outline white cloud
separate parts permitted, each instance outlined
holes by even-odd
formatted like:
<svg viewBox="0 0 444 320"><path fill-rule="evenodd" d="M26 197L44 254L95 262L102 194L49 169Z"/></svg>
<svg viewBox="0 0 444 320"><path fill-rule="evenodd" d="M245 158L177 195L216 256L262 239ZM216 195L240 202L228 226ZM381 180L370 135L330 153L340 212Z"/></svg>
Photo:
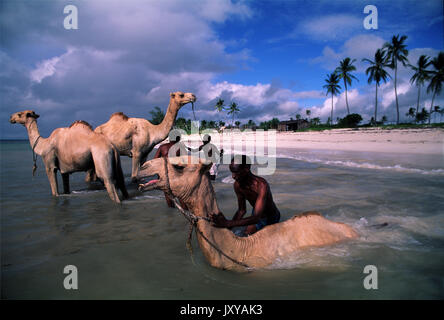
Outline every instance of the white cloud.
<svg viewBox="0 0 444 320"><path fill-rule="evenodd" d="M53 57L53 58L45 60L42 61L38 63L36 68L30 72L30 76L31 80L39 83L45 78L51 76L55 73L56 69L55 69L57 64L60 60L60 57Z"/></svg>
<svg viewBox="0 0 444 320"><path fill-rule="evenodd" d="M342 14L335 14L333 15L328 15L320 17L312 18L303 21L298 25L296 33L301 33L313 39L324 41L338 40L342 40L348 37L352 31L358 29L362 24L362 19L352 15Z"/></svg>
<svg viewBox="0 0 444 320"><path fill-rule="evenodd" d="M356 60L355 64L358 72L364 72L366 67L366 63L361 61L364 57L372 60L377 49L382 47L386 41L380 37L373 35L358 35L349 39L336 51L328 46L324 47L322 55L311 59L309 62L322 65L325 69L333 71L338 65L339 61L347 57L349 57Z"/></svg>

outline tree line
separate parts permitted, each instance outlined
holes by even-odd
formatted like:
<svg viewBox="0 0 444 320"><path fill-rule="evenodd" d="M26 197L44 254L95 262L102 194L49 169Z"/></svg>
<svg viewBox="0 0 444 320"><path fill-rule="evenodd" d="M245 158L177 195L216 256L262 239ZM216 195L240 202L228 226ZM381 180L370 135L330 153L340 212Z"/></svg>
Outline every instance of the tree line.
<svg viewBox="0 0 444 320"><path fill-rule="evenodd" d="M423 122L428 119L429 125L434 112L442 115L442 109L438 106L434 106L435 97L441 93L444 80L444 52L441 51L436 57L432 58L426 55L421 55L415 65L410 64L408 60L408 53L406 42L407 36L396 35L392 37L391 41L384 44L382 48L377 49L372 60L365 58L361 60L371 65L364 71L368 77L368 84L375 83L375 107L374 116L371 121L374 125L378 124L377 112L378 110L378 89L382 81L386 83L389 78L394 80L394 85L396 112L397 116L396 123L399 124L399 105L397 89L398 73L398 67L400 63L405 67L411 68L414 72L409 83L416 85L418 89L418 95L416 109L410 108L407 116L413 117L416 122ZM350 115L350 111L347 94L353 80L358 80L352 73L357 68L352 64L357 60L347 57L340 62L338 67L324 80L326 84L322 87L326 89L326 95L331 94L332 104L330 122L333 120L333 97L339 94L342 88L339 82L343 81L346 99L347 115ZM421 88L427 83L427 93L433 93L429 112L425 107L419 112ZM392 69L392 75L390 75L387 69Z"/></svg>

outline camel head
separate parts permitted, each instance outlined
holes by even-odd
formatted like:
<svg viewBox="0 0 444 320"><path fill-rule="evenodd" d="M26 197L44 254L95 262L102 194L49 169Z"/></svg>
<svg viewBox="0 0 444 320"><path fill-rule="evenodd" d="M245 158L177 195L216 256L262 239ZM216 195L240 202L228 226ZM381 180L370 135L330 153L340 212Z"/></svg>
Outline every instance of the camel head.
<svg viewBox="0 0 444 320"><path fill-rule="evenodd" d="M157 175L157 178L151 180L144 184L139 185L139 191L149 191L155 189L159 189L168 192L168 184L171 191L178 198L186 202L193 193L196 192L201 182L202 178L211 167L212 163L210 162L206 162L198 158L189 156L180 156L182 157L158 158L145 162L142 166L139 172L138 179L141 179Z"/></svg>
<svg viewBox="0 0 444 320"><path fill-rule="evenodd" d="M24 125L25 125L28 119L36 119L40 116L37 114L32 110L23 110L25 111L17 112L11 115L10 119L10 123L15 124L13 123L18 123Z"/></svg>
<svg viewBox="0 0 444 320"><path fill-rule="evenodd" d="M195 95L192 93L185 93L178 91L176 92L170 93L170 105L175 105L179 109L186 104L190 103L194 103L197 100Z"/></svg>

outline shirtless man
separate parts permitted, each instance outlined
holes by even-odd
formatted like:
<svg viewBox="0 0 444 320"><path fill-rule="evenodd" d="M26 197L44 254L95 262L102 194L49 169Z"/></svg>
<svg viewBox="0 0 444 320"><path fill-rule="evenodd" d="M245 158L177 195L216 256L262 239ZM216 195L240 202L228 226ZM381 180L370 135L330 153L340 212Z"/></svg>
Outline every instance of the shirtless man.
<svg viewBox="0 0 444 320"><path fill-rule="evenodd" d="M207 160L213 162L212 166L209 171L209 176L211 180L215 180L218 174L219 158L223 156L224 151L222 148L219 152L219 150L214 144L210 143L211 141L211 137L209 134L205 134L203 138L203 143L198 149L194 149L187 147L187 149L193 153L196 152L203 152L203 157ZM213 150L214 152L214 157L213 154Z"/></svg>
<svg viewBox="0 0 444 320"><path fill-rule="evenodd" d="M271 191L268 183L264 178L254 175L250 170L251 164L249 164L245 155L241 157L242 161L240 164L236 164L233 157L230 165L230 169L234 181L234 188L238 201L238 209L232 220L227 220L222 213L211 215L213 226L223 228L231 228L235 227L246 226L245 230L241 231L240 233L236 232L237 235L245 236L250 235L261 229L267 225L273 224L279 222L280 218L280 213L273 200ZM252 205L253 209L251 216L244 218L246 211L246 199Z"/></svg>
<svg viewBox="0 0 444 320"><path fill-rule="evenodd" d="M172 131L170 134L170 142L164 144L159 147L154 157L154 158L168 157L169 152L172 147L174 146L173 153L175 148L177 150L175 154L176 156L180 156L182 150L182 152L186 152L183 145L180 142L181 138L180 134L176 134ZM170 198L166 192L164 192L165 197L168 207L173 208L175 207L174 203L171 198ZM183 203L181 202L183 209L188 210L187 206ZM185 154L187 153L182 153Z"/></svg>

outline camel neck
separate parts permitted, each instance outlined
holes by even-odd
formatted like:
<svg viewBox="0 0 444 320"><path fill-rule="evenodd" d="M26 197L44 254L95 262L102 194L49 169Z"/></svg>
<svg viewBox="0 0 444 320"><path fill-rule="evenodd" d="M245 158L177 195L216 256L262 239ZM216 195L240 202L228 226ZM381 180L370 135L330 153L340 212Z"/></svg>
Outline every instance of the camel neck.
<svg viewBox="0 0 444 320"><path fill-rule="evenodd" d="M173 125L175 119L177 115L179 108L179 107L175 101L174 103L171 99L169 104L165 115L162 121L159 125L156 126L156 136L154 140L156 144L164 140L168 135Z"/></svg>
<svg viewBox="0 0 444 320"><path fill-rule="evenodd" d="M34 148L34 152L39 155L41 155L43 150L43 146L45 143L46 139L42 138L41 137L38 129L37 122L35 119L31 119L26 121L25 127L26 127L31 148Z"/></svg>
<svg viewBox="0 0 444 320"><path fill-rule="evenodd" d="M214 190L209 178L206 174L203 174L201 182L197 191L197 196L191 197L196 201L191 204L192 210L196 215L200 216L205 217L212 213L218 213L219 210L215 196Z"/></svg>
<svg viewBox="0 0 444 320"><path fill-rule="evenodd" d="M246 239L239 240L230 230L223 228L218 228L214 227L208 222L204 220L199 220L197 226L198 231L197 238L201 249L206 258L212 266L220 268L235 269L243 270L246 264L245 260L248 256L249 252L247 249L251 239ZM205 217L212 213L220 213L213 188L207 175L204 175L198 191L192 197L195 201L189 204L195 206L189 209L198 216ZM233 248L242 248L234 252Z"/></svg>

